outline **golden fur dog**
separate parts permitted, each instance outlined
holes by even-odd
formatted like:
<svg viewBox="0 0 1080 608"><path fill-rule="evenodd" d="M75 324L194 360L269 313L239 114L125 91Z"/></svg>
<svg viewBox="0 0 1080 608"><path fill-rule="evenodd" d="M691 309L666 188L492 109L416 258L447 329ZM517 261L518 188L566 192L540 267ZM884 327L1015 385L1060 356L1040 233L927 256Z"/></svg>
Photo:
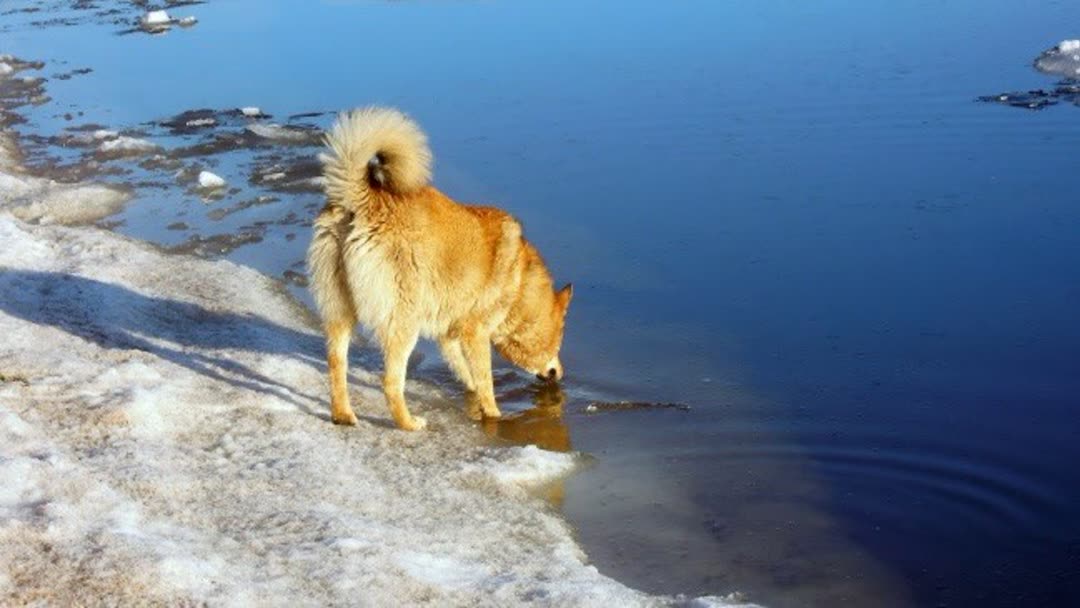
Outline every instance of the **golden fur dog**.
<svg viewBox="0 0 1080 608"><path fill-rule="evenodd" d="M385 372L382 385L393 418L401 429L418 430L427 425L422 417L411 415L404 399L406 364L419 336L436 339L449 366L478 402L484 417L500 417L494 394L491 367L491 344L513 364L547 379L558 380L564 373L559 358L565 315L573 292L570 285L556 291L547 268L535 248L523 238L520 224L510 215L496 208L458 204L430 185L432 157L422 130L404 114L389 108L364 108L341 114L326 137L328 150L322 157L327 203L316 219L308 257L311 287L326 333L333 422L351 425L358 422L349 402L346 380L348 346L357 321L372 330L383 350Z"/></svg>

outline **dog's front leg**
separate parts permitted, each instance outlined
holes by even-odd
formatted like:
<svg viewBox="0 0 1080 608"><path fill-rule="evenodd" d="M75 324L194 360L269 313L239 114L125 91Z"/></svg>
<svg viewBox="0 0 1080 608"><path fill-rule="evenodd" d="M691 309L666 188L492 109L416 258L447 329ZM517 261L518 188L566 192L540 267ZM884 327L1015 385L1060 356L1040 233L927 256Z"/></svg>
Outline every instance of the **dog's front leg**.
<svg viewBox="0 0 1080 608"><path fill-rule="evenodd" d="M461 341L462 347L476 391L476 396L479 401L484 417L489 418L498 418L502 416L495 399L491 366L491 348L490 337L478 327L474 327L462 333Z"/></svg>
<svg viewBox="0 0 1080 608"><path fill-rule="evenodd" d="M467 359L464 354L461 340L457 330L439 339L439 343L443 356L449 367L457 378L464 384L467 392L466 399L466 413L472 419L478 421L483 418L482 409L476 396L476 384L472 376Z"/></svg>
<svg viewBox="0 0 1080 608"><path fill-rule="evenodd" d="M454 374L465 386L468 391L472 392L476 390L475 383L470 372L468 363L464 356L460 339L456 337L445 336L439 339L439 343L442 354L449 367Z"/></svg>
<svg viewBox="0 0 1080 608"><path fill-rule="evenodd" d="M419 331L414 327L404 327L399 323L391 323L391 327L381 338L383 348L385 372L383 382L384 393L392 415L398 427L404 430L414 431L426 428L426 420L419 416L412 416L407 407L404 396L404 387L406 376L408 359L417 342Z"/></svg>

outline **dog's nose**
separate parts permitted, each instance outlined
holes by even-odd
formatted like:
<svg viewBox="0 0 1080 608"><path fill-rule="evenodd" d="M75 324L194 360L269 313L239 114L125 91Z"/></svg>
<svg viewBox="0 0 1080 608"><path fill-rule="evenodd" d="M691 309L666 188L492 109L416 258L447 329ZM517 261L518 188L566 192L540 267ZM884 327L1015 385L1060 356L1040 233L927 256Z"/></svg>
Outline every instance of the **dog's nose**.
<svg viewBox="0 0 1080 608"><path fill-rule="evenodd" d="M551 368L545 373L536 374L539 380L554 381L558 379L558 373L555 368Z"/></svg>

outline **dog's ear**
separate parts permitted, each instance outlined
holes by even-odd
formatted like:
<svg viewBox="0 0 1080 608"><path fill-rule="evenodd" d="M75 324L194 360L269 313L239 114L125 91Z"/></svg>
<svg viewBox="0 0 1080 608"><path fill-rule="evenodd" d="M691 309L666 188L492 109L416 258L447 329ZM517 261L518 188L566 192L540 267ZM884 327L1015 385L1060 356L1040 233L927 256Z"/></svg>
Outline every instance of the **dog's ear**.
<svg viewBox="0 0 1080 608"><path fill-rule="evenodd" d="M573 287L572 283L568 283L556 293L556 298L559 304L564 310L568 307L573 295Z"/></svg>

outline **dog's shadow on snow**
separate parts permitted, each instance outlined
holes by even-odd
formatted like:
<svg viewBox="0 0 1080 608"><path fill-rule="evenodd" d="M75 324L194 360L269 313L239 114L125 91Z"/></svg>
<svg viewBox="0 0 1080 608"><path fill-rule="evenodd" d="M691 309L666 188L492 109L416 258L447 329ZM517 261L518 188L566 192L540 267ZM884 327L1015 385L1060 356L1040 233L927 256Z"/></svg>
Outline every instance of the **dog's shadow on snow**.
<svg viewBox="0 0 1080 608"><path fill-rule="evenodd" d="M212 379L279 398L314 416L329 420L327 404L323 398L302 391L235 360L228 351L245 351L291 357L325 372L324 347L321 336L284 327L259 316L218 311L187 302L142 294L122 286L71 274L4 269L0 274L0 311L38 324L53 326L105 348L134 349L149 353ZM371 352L355 348L354 366L370 367Z"/></svg>

